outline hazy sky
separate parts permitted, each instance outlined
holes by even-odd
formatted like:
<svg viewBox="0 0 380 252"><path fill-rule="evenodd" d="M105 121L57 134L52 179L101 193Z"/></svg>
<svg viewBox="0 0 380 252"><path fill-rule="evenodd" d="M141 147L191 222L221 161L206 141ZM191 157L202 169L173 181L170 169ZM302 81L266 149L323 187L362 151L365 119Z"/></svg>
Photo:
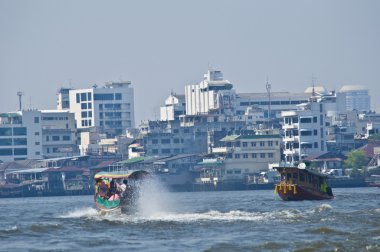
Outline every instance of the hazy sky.
<svg viewBox="0 0 380 252"><path fill-rule="evenodd" d="M284 91L303 92L306 87L311 85L313 75L317 80L317 84L322 84L329 89L338 89L343 85L361 84L370 88L373 108L380 111L380 72L380 1L306 1L240 1L236 0L146 1L37 1L0 0L0 112L18 110L18 101L16 92L20 90L25 93L23 103L26 108L56 109L56 91L61 87L83 88L108 81L131 80L135 90L136 125L143 119L154 119L159 117L159 108L172 90L177 93L184 93L184 85L199 82L208 68L223 70L225 78L231 81L238 92L264 92L267 75L272 85L272 91Z"/></svg>

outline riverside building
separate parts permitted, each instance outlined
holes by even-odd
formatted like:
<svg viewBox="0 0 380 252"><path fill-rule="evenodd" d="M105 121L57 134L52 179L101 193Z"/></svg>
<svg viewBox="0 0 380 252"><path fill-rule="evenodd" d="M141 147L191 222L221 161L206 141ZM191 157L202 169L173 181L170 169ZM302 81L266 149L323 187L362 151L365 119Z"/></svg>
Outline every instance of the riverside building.
<svg viewBox="0 0 380 252"><path fill-rule="evenodd" d="M59 157L70 155L77 154L76 132L74 115L68 111L50 110L26 110L22 111L4 113L0 114L0 160L4 162L27 159L37 159Z"/></svg>

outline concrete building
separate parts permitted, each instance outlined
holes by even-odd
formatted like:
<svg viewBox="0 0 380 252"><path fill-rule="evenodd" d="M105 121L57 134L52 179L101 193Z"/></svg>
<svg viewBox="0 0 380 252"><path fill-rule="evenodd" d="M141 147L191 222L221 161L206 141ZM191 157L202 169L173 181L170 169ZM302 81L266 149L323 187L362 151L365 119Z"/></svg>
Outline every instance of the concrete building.
<svg viewBox="0 0 380 252"><path fill-rule="evenodd" d="M284 136L283 141L285 146L284 150L285 160L291 163L299 161L311 154L318 152L323 152L327 150L326 145L327 128L331 125L331 119L326 116L328 106L332 107L336 104L334 99L331 99L331 96L312 96L308 103L300 104L297 111L282 111Z"/></svg>
<svg viewBox="0 0 380 252"><path fill-rule="evenodd" d="M186 111L186 109L185 96L183 95L171 94L165 101L165 106L161 107L160 110L160 120L162 121L166 121L179 120L179 116L181 115L185 115Z"/></svg>
<svg viewBox="0 0 380 252"><path fill-rule="evenodd" d="M17 160L30 159L41 159L47 157L56 157L78 154L76 142L76 132L74 115L67 111L29 110L23 111L13 112L0 114L0 160L5 162Z"/></svg>
<svg viewBox="0 0 380 252"><path fill-rule="evenodd" d="M233 135L227 136L220 141L226 142L226 151L227 155L224 162L225 166L226 178L231 179L239 179L248 174L256 174L268 170L271 163L279 163L281 158L281 153L280 149L281 137L279 134L254 134L250 135Z"/></svg>
<svg viewBox="0 0 380 252"><path fill-rule="evenodd" d="M73 90L70 88L62 88L58 90L57 97L57 109L60 110L68 110L70 107L70 103L69 94L70 90Z"/></svg>
<svg viewBox="0 0 380 252"><path fill-rule="evenodd" d="M70 111L74 113L78 129L84 129L92 127L98 127L103 132L107 134L107 137L111 137L125 133L126 129L130 129L134 127L135 122L134 115L134 93L130 82L110 82L101 87L95 85L91 88L85 89L75 89L69 91Z"/></svg>
<svg viewBox="0 0 380 252"><path fill-rule="evenodd" d="M339 91L339 93L345 97L345 99L346 107L347 111L352 111L354 110L362 112L367 112L371 110L370 106L371 102L370 98L369 91L366 87L357 85L346 85L348 86L343 86Z"/></svg>
<svg viewBox="0 0 380 252"><path fill-rule="evenodd" d="M204 79L198 84L187 85L185 88L186 112L186 115L213 114L223 114L229 116L233 116L234 112L235 92L232 88L234 87L231 82L224 79L221 71L216 71L208 70L208 72L204 75Z"/></svg>

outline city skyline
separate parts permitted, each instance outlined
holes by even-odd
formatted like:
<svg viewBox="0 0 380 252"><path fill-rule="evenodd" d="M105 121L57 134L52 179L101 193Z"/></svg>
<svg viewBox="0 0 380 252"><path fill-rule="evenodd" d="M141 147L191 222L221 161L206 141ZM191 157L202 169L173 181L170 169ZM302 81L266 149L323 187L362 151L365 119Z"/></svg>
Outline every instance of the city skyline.
<svg viewBox="0 0 380 252"><path fill-rule="evenodd" d="M17 91L24 91L23 108L56 109L56 92L61 87L84 88L110 81L131 81L135 91L136 127L142 120L159 118L159 109L171 91L184 95L185 85L199 83L208 68L222 70L225 78L233 83L237 92L264 92L267 78L272 85L272 91L302 92L311 85L314 76L316 85L323 85L330 90L338 90L345 85L362 85L369 88L372 98L372 108L379 111L380 104L374 99L380 91L376 71L380 61L380 36L377 32L379 3L375 1L360 3L352 1L314 2L293 1L285 3L280 1L256 2L201 1L178 3L174 1L151 2L146 8L146 2L137 3L118 1L108 4L96 1L78 3L74 1L52 3L47 1L23 2L12 2L0 1L0 31L4 38L0 42L0 85L4 90L0 95L1 112L18 110Z"/></svg>

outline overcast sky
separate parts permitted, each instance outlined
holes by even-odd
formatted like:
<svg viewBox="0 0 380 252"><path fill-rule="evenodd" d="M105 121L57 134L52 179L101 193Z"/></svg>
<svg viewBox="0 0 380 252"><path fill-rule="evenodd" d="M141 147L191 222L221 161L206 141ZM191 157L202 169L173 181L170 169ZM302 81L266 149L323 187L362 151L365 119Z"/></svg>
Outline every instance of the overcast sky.
<svg viewBox="0 0 380 252"><path fill-rule="evenodd" d="M301 92L312 83L312 76L316 77L316 83L331 89L338 89L343 85L366 85L371 91L373 108L380 111L380 102L376 101L380 94L380 1L306 1L261 1L217 0L165 1L83 1L35 1L0 0L0 112L15 111L18 107L17 91L24 91L23 103L25 108L56 109L56 92L61 87L85 88L95 83L99 84L108 81L131 80L135 90L136 125L143 119L158 119L160 108L171 91L184 94L184 85L199 82L208 68L223 70L225 79L232 81L237 92L264 92L267 76L272 86L272 91L282 91Z"/></svg>

